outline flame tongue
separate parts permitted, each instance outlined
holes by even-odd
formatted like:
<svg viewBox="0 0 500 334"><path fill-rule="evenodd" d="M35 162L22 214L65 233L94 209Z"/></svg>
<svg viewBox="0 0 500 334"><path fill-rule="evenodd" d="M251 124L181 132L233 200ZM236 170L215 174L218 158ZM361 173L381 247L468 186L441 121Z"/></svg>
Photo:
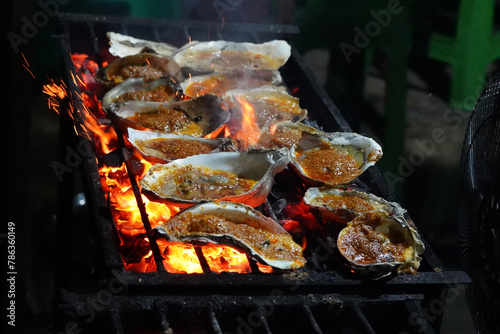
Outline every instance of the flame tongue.
<svg viewBox="0 0 500 334"><path fill-rule="evenodd" d="M241 97L236 96L235 98L238 102L240 106L242 119L241 120L241 129L237 133L232 136L239 141L241 150L245 150L254 145L257 144L260 138L260 131L257 123L257 119L255 114L255 110L251 103Z"/></svg>

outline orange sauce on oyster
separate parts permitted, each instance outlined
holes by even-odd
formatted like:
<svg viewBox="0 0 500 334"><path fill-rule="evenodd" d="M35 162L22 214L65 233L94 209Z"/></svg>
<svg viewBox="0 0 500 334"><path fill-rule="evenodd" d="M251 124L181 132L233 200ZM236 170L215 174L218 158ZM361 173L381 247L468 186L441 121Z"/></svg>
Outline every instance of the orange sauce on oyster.
<svg viewBox="0 0 500 334"><path fill-rule="evenodd" d="M268 130L262 133L259 139L257 146L268 149L286 148L290 148L296 144L300 141L302 135L302 131L295 130L285 127L279 127L274 131Z"/></svg>
<svg viewBox="0 0 500 334"><path fill-rule="evenodd" d="M240 177L234 173L189 165L170 169L166 176L160 179L151 186L156 192L167 197L175 197L185 200L194 200L217 199L243 194L250 191L257 181Z"/></svg>
<svg viewBox="0 0 500 334"><path fill-rule="evenodd" d="M136 144L140 150L154 156L167 160L182 159L193 155L209 153L215 149L211 144L204 142L194 140L180 139L173 139L155 138L157 139L143 140L137 140Z"/></svg>
<svg viewBox="0 0 500 334"><path fill-rule="evenodd" d="M165 102L175 101L175 92L171 89L163 85L161 85L153 89L141 91L133 91L127 92L119 96L114 102L118 103L126 101L142 101Z"/></svg>
<svg viewBox="0 0 500 334"><path fill-rule="evenodd" d="M187 116L184 112L177 110L165 108L160 108L158 111L143 113L138 112L133 116L127 118L145 128L155 131L165 133L173 133L190 135L196 137L201 137L203 134L203 130L200 125L199 125Z"/></svg>
<svg viewBox="0 0 500 334"><path fill-rule="evenodd" d="M358 264L363 265L386 262L404 262L404 255L408 246L405 242L405 237L400 231L390 228L388 233L383 233L376 228L383 225L383 218L384 214L379 212L371 212L358 217L348 223L346 232L342 233L338 244L339 249L346 258Z"/></svg>
<svg viewBox="0 0 500 334"><path fill-rule="evenodd" d="M194 81L187 86L185 93L189 96L198 96L206 94L212 94L220 97L226 92L233 89L249 89L254 88L272 83L272 73L269 71L251 71L255 73L249 73L241 70L237 70L229 73L214 74L202 81Z"/></svg>
<svg viewBox="0 0 500 334"><path fill-rule="evenodd" d="M353 156L334 147L329 146L322 143L320 147L305 151L298 152L298 161L300 165L304 170L307 176L313 179L321 181L329 185L335 185L347 183L351 181L361 173L360 169L361 165Z"/></svg>
<svg viewBox="0 0 500 334"><path fill-rule="evenodd" d="M294 242L291 236L287 234L276 234L264 229L256 228L243 223L235 223L229 220L213 215L206 215L190 212L178 216L174 216L163 225L168 234L177 237L187 236L191 234L222 235L230 235L250 246L257 253L264 258L268 259L279 260L294 261L298 266L302 266L305 262L302 253L302 248Z"/></svg>

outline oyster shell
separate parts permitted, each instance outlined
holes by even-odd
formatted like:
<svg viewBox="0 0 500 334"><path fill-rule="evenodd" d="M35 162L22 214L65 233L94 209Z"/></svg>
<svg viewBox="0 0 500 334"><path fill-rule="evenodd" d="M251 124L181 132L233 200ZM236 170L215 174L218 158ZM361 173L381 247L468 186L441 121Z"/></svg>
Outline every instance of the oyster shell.
<svg viewBox="0 0 500 334"><path fill-rule="evenodd" d="M249 89L272 84L274 85L281 84L282 80L280 73L276 70L238 70L227 71L195 76L189 78L180 83L180 87L183 91L185 95L190 97L199 96L205 94L213 94L219 96L223 96L227 91L237 89Z"/></svg>
<svg viewBox="0 0 500 334"><path fill-rule="evenodd" d="M153 51L159 55L170 56L175 52L178 48L172 45L165 43L157 42L135 38L130 36L117 33L113 32L108 32L107 35L109 42L110 47L109 51L113 56L122 57L133 55L145 51L143 50Z"/></svg>
<svg viewBox="0 0 500 334"><path fill-rule="evenodd" d="M144 131L128 128L128 139L133 146L147 159L152 161L164 163L194 155L213 153L224 151L237 151L232 139L226 137L214 139L193 137L184 135L168 134L149 131Z"/></svg>
<svg viewBox="0 0 500 334"><path fill-rule="evenodd" d="M140 181L144 193L153 199L181 207L192 205L202 201L213 200L239 202L255 207L261 204L266 200L274 181L274 175L284 169L290 160L289 152L286 148L279 150L255 150L243 152L223 152L198 155L176 160L166 164L157 164L151 167L147 174Z"/></svg>
<svg viewBox="0 0 500 334"><path fill-rule="evenodd" d="M200 42L194 41L183 46L172 57L181 67L185 68L190 72L196 72L200 73L218 71L225 71L239 69L249 70L272 69L278 69L288 60L291 54L291 47L286 41L280 40L274 40L259 44L242 42L242 43L221 40L217 41Z"/></svg>
<svg viewBox="0 0 500 334"><path fill-rule="evenodd" d="M323 219L340 223L346 223L354 218L367 212L372 212L377 211L386 213L388 215L403 216L407 212L397 203L387 201L384 199L369 193L353 190L343 190L327 187L311 187L305 193L303 199L306 204L310 207L311 211L319 214Z"/></svg>
<svg viewBox="0 0 500 334"><path fill-rule="evenodd" d="M140 53L134 55L126 56L115 60L99 71L96 76L96 79L107 86L113 86L122 82L129 78L143 77L146 81L153 81L159 78L168 76L173 77L176 81L180 81L184 79L181 69L171 57L158 55L153 53Z"/></svg>
<svg viewBox="0 0 500 334"><path fill-rule="evenodd" d="M196 137L201 137L213 132L229 120L230 115L224 100L213 95L204 95L199 97L172 103L150 102L138 102L134 101L119 103L120 104L113 103L108 106L106 111L115 116L117 124L125 128L130 127L142 130L147 129L158 132L190 135Z"/></svg>
<svg viewBox="0 0 500 334"><path fill-rule="evenodd" d="M322 131L313 127L300 122L285 121L265 126L260 132L259 140L255 145L256 148L272 149L276 149L285 147L290 149L300 141L303 132L322 134L325 134Z"/></svg>
<svg viewBox="0 0 500 334"><path fill-rule="evenodd" d="M237 128L243 116L242 111L243 108L242 103L249 103L253 109L257 125L259 128L286 121L298 122L306 118L307 114L307 110L300 107L299 99L291 95L287 92L286 88L282 86L267 85L248 90L232 90L227 92L224 97L233 113L233 119L230 123Z"/></svg>
<svg viewBox="0 0 500 334"><path fill-rule="evenodd" d="M150 82L146 81L142 78L130 78L117 85L108 91L104 96L102 100L102 109L106 110L111 103L119 103L127 101L141 101L164 102L173 102L179 100L180 95L178 86L173 78L169 77L165 77Z"/></svg>
<svg viewBox="0 0 500 334"><path fill-rule="evenodd" d="M334 133L323 133L325 134L303 132L301 140L296 145L291 148L292 166L305 181L311 185L325 185L340 188L349 184L369 167L375 164L382 157L382 149L373 139L354 133L346 133L342 132Z"/></svg>
<svg viewBox="0 0 500 334"><path fill-rule="evenodd" d="M196 205L181 212L156 228L158 232L170 241L193 242L208 242L231 245L242 249L253 258L262 263L281 269L295 269L304 266L305 262L301 246L294 242L291 236L276 222L249 206L238 203L226 202L209 202Z"/></svg>
<svg viewBox="0 0 500 334"><path fill-rule="evenodd" d="M399 273L415 273L419 266L425 248L420 236L413 226L403 216L390 216L383 212L370 212L359 216L348 222L346 227L340 231L337 240L337 246L342 256L346 259L348 264L357 274L374 279L378 279L390 275L394 272Z"/></svg>

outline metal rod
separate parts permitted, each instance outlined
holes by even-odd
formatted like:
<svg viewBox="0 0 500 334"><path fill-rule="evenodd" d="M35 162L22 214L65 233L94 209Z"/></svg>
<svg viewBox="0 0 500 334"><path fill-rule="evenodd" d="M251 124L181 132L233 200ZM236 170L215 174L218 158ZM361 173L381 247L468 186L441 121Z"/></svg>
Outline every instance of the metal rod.
<svg viewBox="0 0 500 334"><path fill-rule="evenodd" d="M123 334L125 333L123 329L122 323L118 310L114 309L111 309L109 312L110 315L113 328L113 333L118 334Z"/></svg>
<svg viewBox="0 0 500 334"><path fill-rule="evenodd" d="M212 305L210 305L208 310L209 314L210 321L215 334L221 334L223 333L221 329L218 321L214 310Z"/></svg>
<svg viewBox="0 0 500 334"><path fill-rule="evenodd" d="M195 250L197 256L201 266L204 273L205 274L207 274L212 273L212 272L208 263L206 259L200 246L194 246Z"/></svg>
<svg viewBox="0 0 500 334"><path fill-rule="evenodd" d="M323 333L316 320L309 306L307 305L303 305L303 309L311 324L315 332L315 333L319 334L323 334Z"/></svg>
<svg viewBox="0 0 500 334"><path fill-rule="evenodd" d="M363 313L360 307L359 302L355 302L352 304L352 308L354 312L358 317L360 320L360 322L363 326L366 329L367 333L373 334L377 334L376 333L372 327L368 320Z"/></svg>

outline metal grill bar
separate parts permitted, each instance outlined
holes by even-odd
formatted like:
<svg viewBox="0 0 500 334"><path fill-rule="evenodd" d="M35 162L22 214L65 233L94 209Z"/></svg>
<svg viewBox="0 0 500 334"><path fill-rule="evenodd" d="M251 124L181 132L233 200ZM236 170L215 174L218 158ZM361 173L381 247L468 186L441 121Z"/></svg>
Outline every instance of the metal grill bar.
<svg viewBox="0 0 500 334"><path fill-rule="evenodd" d="M307 305L303 305L303 309L313 328L315 333L319 334L323 334L323 333L318 324L309 306Z"/></svg>

